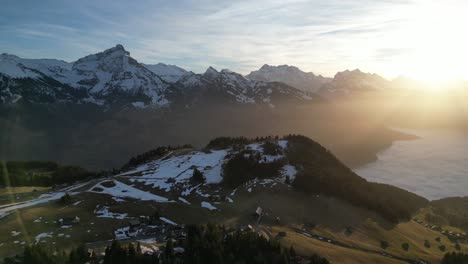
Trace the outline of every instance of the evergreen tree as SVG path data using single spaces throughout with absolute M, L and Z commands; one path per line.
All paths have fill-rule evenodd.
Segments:
M 202 172 L 200 171 L 196 168 L 195 169 L 194 167 L 193 172 L 191 179 L 192 182 L 197 184 L 202 183 L 204 183 L 206 180 Z
M 173 263 L 174 259 L 174 246 L 172 238 L 169 238 L 166 243 L 165 249 L 164 251 L 164 255 L 168 263 Z

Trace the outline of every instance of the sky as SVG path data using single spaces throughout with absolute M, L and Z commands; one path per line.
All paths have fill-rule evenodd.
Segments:
M 366 72 L 374 72 L 390 79 L 402 75 L 418 79 L 444 79 L 459 78 L 468 79 L 468 37 L 466 33 L 468 1 L 460 0 L 433 1 L 429 0 L 308 0 L 262 0 L 214 1 L 208 0 L 156 1 L 82 0 L 78 1 L 50 0 L 2 0 L 0 11 L 0 53 L 8 53 L 27 58 L 56 58 L 70 61 L 121 44 L 139 61 L 148 64 L 160 62 L 177 65 L 195 72 L 204 72 L 209 65 L 219 69 L 227 68 L 245 74 L 257 69 L 264 64 L 277 65 L 287 64 L 297 66 L 303 70 L 332 77 L 336 72 L 356 68 Z

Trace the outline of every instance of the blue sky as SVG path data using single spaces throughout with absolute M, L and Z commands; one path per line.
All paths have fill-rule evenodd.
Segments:
M 468 57 L 465 46 L 468 42 L 460 33 L 468 23 L 462 11 L 467 7 L 464 1 L 377 0 L 353 0 L 305 1 L 299 0 L 265 1 L 261 0 L 235 1 L 152 1 L 82 0 L 78 1 L 28 0 L 3 0 L 0 11 L 0 51 L 28 58 L 56 58 L 72 61 L 89 54 L 98 52 L 120 43 L 138 60 L 145 63 L 161 62 L 178 65 L 196 72 L 202 72 L 211 65 L 218 69 L 226 68 L 243 73 L 247 73 L 260 67 L 265 63 L 273 65 L 286 64 L 295 65 L 304 70 L 332 77 L 337 71 L 359 68 L 365 71 L 379 73 L 387 77 L 402 75 L 416 76 L 427 74 L 427 70 L 440 72 L 439 68 L 450 69 L 460 75 L 468 65 L 457 61 Z

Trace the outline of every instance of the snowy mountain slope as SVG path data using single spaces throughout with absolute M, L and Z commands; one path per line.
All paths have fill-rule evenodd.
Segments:
M 136 96 L 143 96 L 151 105 L 158 106 L 163 106 L 169 104 L 164 95 L 164 91 L 168 85 L 158 76 L 140 64 L 134 59 L 130 57 L 130 53 L 125 50 L 121 44 L 117 46 L 99 53 L 87 56 L 78 60 L 73 64 L 71 72 L 67 81 L 72 87 L 84 87 L 92 94 L 101 99 L 105 99 L 114 95 L 124 94 Z
M 342 72 L 338 72 L 335 76 L 332 81 L 328 83 L 323 85 L 319 93 L 327 97 L 339 96 L 344 95 L 350 94 L 354 92 L 365 91 L 369 91 L 382 90 L 390 87 L 391 83 L 387 80 L 377 74 L 365 73 L 358 69 L 351 71 L 347 70 Z
M 320 89 L 322 85 L 332 80 L 330 78 L 326 78 L 318 74 L 318 76 L 311 72 L 303 72 L 298 68 L 294 66 L 282 65 L 276 66 L 272 66 L 265 64 L 259 70 L 253 71 L 249 74 L 246 77 L 252 80 L 271 82 L 282 82 L 298 89 L 309 92 L 316 92 Z
M 42 104 L 45 103 L 60 103 L 64 102 L 73 103 L 82 103 L 90 100 L 94 103 L 99 104 L 100 102 L 90 98 L 86 90 L 82 89 L 77 89 L 49 77 L 38 71 L 29 68 L 26 72 L 28 77 L 22 78 L 11 78 L 10 76 L 0 73 L 0 103 L 7 104 L 13 104 L 21 100 L 24 100 L 29 102 Z
M 62 85 L 72 87 L 79 91 L 86 90 L 91 97 L 85 102 L 98 103 L 104 102 L 109 104 L 124 101 L 132 101 L 137 100 L 149 105 L 158 107 L 165 106 L 169 103 L 164 96 L 164 91 L 168 85 L 165 81 L 130 57 L 130 55 L 121 44 L 102 52 L 84 57 L 73 63 L 67 63 L 62 61 L 45 59 L 36 60 L 28 59 L 22 59 L 12 55 L 2 54 L 0 57 L 0 73 L 4 74 L 9 80 L 9 85 L 14 86 L 19 90 L 23 89 L 21 83 L 24 83 L 26 79 L 33 80 L 43 79 L 45 77 Z M 40 94 L 51 94 L 51 91 L 47 91 L 47 87 L 52 87 L 52 85 L 44 85 L 44 89 L 38 90 L 36 86 L 28 88 Z M 40 102 L 39 99 L 31 101 Z
M 139 108 L 153 108 L 168 107 L 172 105 L 180 105 L 186 107 L 198 103 L 207 102 L 243 104 L 256 104 L 274 106 L 278 103 L 288 101 L 308 102 L 311 98 L 309 94 L 282 83 L 250 80 L 239 74 L 226 69 L 219 72 L 210 66 L 204 74 L 195 74 L 173 65 L 160 64 L 152 65 L 144 65 L 132 58 L 121 44 L 114 47 L 82 58 L 72 63 L 50 59 L 23 59 L 13 55 L 4 54 L 0 55 L 0 72 L 2 76 L 0 84 L 0 96 L 3 103 L 14 103 L 22 99 L 33 103 L 54 103 L 54 101 L 72 103 L 89 103 L 110 106 L 119 106 L 124 105 Z
M 198 102 L 217 101 L 221 102 L 226 101 L 231 103 L 244 104 L 253 104 L 268 105 L 274 107 L 275 104 L 289 100 L 292 100 L 305 102 L 309 101 L 313 98 L 307 93 L 294 88 L 282 83 L 257 81 L 251 80 L 238 73 L 225 69 L 218 71 L 212 67 L 209 67 L 204 74 L 197 74 L 187 75 L 181 78 L 174 86 L 179 94 L 183 94 L 183 97 L 191 100 L 183 102 L 190 105 Z
M 64 61 L 52 59 L 24 59 L 14 55 L 4 53 L 0 55 L 0 72 L 12 78 L 37 78 L 41 76 L 36 72 L 39 71 L 49 77 L 59 80 L 66 77 L 67 72 L 72 68 L 72 64 L 68 63 Z
M 166 154 L 149 162 L 143 163 L 116 176 L 134 187 L 127 187 L 120 182 L 111 183 L 111 187 L 107 184 L 98 184 L 89 190 L 92 192 L 109 195 L 115 198 L 138 197 L 143 196 L 138 189 L 157 194 L 161 201 L 169 201 L 189 204 L 200 199 L 206 201 L 208 197 L 220 199 L 220 194 L 216 194 L 223 191 L 225 183 L 226 165 L 239 155 L 256 162 L 269 166 L 279 166 L 277 175 L 271 174 L 269 179 L 256 179 L 246 180 L 245 190 L 257 186 L 269 187 L 285 182 L 286 177 L 293 180 L 297 172 L 295 166 L 288 163 L 285 154 L 289 141 L 276 139 L 264 141 L 252 142 L 241 147 L 224 147 L 220 149 L 212 148 L 202 151 L 198 150 L 184 151 L 170 151 Z M 278 151 L 274 153 L 266 152 L 264 143 L 268 141 Z M 203 182 L 193 178 L 195 170 L 199 171 L 203 176 Z M 229 191 L 231 203 L 236 192 Z M 135 189 L 122 194 L 120 189 Z M 136 198 L 155 200 L 155 198 L 148 198 Z
M 157 63 L 159 64 L 143 64 L 145 67 L 154 73 L 159 76 L 165 81 L 170 83 L 174 83 L 178 81 L 182 76 L 192 73 L 175 65 L 170 65 L 162 63 Z

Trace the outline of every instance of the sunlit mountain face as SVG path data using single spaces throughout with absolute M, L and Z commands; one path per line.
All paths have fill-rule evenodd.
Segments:
M 0 213 L 0 264 L 132 264 L 270 263 L 275 264 L 381 263 L 386 264 L 468 264 L 468 34 L 468 1 L 372 0 L 146 1 L 105 0 L 95 1 L 23 0 L 0 3 Z

